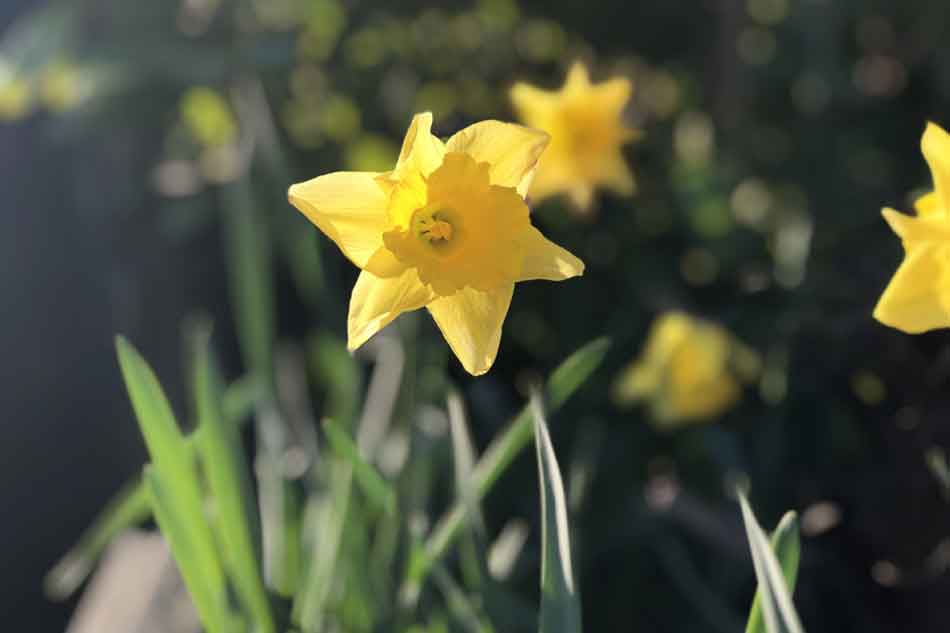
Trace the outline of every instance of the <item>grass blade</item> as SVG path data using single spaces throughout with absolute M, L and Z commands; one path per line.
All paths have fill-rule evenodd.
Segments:
M 759 587 L 758 592 L 761 597 L 762 613 L 767 633 L 805 633 L 792 601 L 790 593 L 780 565 L 764 532 L 757 521 L 744 495 L 740 492 L 739 497 Z
M 152 482 L 145 481 L 153 511 L 157 512 L 160 505 L 165 517 L 159 520 L 177 531 L 176 538 L 180 544 L 179 549 L 190 559 L 185 563 L 194 566 L 190 573 L 202 576 L 191 580 L 204 590 L 203 599 L 213 603 L 203 605 L 200 610 L 205 615 L 227 612 L 227 590 L 225 577 L 218 555 L 212 531 L 205 515 L 202 493 L 197 474 L 192 446 L 182 435 L 163 390 L 151 369 L 134 347 L 121 337 L 117 337 L 116 344 L 120 366 L 132 404 L 152 462 L 147 472 L 152 473 Z M 220 625 L 227 618 L 215 616 L 215 622 Z
M 209 350 L 210 326 L 204 325 L 196 335 L 193 372 L 194 390 L 198 413 L 197 447 L 215 505 L 216 513 L 214 522 L 221 546 L 222 557 L 239 598 L 252 618 L 259 633 L 272 633 L 276 630 L 260 569 L 259 524 L 253 510 L 255 506 L 246 458 L 236 426 L 226 422 L 221 411 L 221 384 Z
M 478 533 L 484 534 L 484 524 L 479 504 L 472 486 L 473 481 L 471 475 L 477 458 L 468 426 L 464 404 L 459 393 L 453 389 L 449 394 L 447 400 L 447 407 L 455 476 L 456 494 L 466 508 L 468 521 Z
M 339 574 L 338 563 L 347 519 L 350 509 L 353 472 L 352 466 L 347 461 L 336 460 L 326 465 L 329 469 L 329 492 L 317 502 L 315 525 L 319 526 L 313 546 L 311 561 L 300 590 L 294 598 L 292 621 L 307 633 L 321 630 L 324 608 L 330 594 L 333 581 Z
M 570 544 L 570 535 L 567 517 L 567 506 L 562 477 L 548 431 L 539 394 L 533 394 L 531 404 L 533 415 L 541 500 L 542 534 L 541 603 L 539 633 L 581 633 L 580 605 L 574 578 Z
M 125 484 L 106 506 L 92 524 L 82 535 L 79 540 L 48 573 L 44 581 L 45 592 L 51 599 L 60 600 L 68 598 L 84 581 L 107 546 L 115 537 L 126 529 L 145 520 L 151 516 L 151 509 L 149 499 L 140 477 Z
M 302 509 L 303 505 L 298 483 L 294 480 L 297 473 L 288 471 L 286 457 L 288 442 L 288 429 L 275 404 L 269 400 L 261 402 L 256 418 L 257 445 L 258 449 L 255 462 L 255 472 L 258 483 L 259 505 L 262 524 L 262 546 L 264 573 L 267 585 L 282 596 L 289 598 L 296 593 L 301 575 L 302 561 L 300 536 Z
M 152 513 L 144 483 L 140 475 L 125 483 L 101 512 L 75 545 L 64 555 L 48 573 L 44 581 L 45 592 L 53 600 L 67 599 L 88 576 L 109 543 L 117 535 L 127 528 L 151 518 Z M 237 428 L 246 419 L 261 394 L 259 383 L 252 375 L 241 377 L 226 388 L 222 397 L 222 410 L 227 424 Z M 193 436 L 187 436 L 185 441 L 190 450 L 195 442 Z
M 262 380 L 269 380 L 273 375 L 273 347 L 275 327 L 275 297 L 273 285 L 271 253 L 267 225 L 259 218 L 254 206 L 253 192 L 248 178 L 243 178 L 222 188 L 223 204 L 222 217 L 227 251 L 230 286 L 239 342 L 246 368 Z
M 339 424 L 330 419 L 324 419 L 323 425 L 330 446 L 338 456 L 348 462 L 353 469 L 353 473 L 356 481 L 371 502 L 378 506 L 388 515 L 394 515 L 396 511 L 396 493 L 390 485 L 378 472 L 373 466 L 364 459 L 356 445 Z
M 784 516 L 773 533 L 770 542 L 771 547 L 781 566 L 784 578 L 790 593 L 794 593 L 796 583 L 800 557 L 800 547 L 799 524 L 796 513 L 788 512 Z M 763 619 L 760 592 L 756 591 L 745 633 L 767 633 Z
M 145 467 L 143 478 L 146 492 L 157 523 L 170 548 L 186 587 L 202 623 L 209 633 L 225 633 L 238 630 L 226 608 L 225 596 L 215 584 L 205 565 L 204 557 L 201 552 L 203 546 L 194 539 L 190 529 L 177 509 L 176 504 L 155 467 L 150 465 Z
M 534 437 L 533 418 L 529 408 L 525 407 L 504 432 L 492 442 L 473 469 L 471 478 L 476 500 L 483 499 L 508 467 Z M 434 562 L 439 561 L 458 536 L 464 523 L 466 512 L 463 503 L 457 502 L 439 521 L 423 545 L 411 555 L 405 581 L 401 591 L 404 600 L 411 600 L 428 574 Z M 609 339 L 598 338 L 585 345 L 570 356 L 552 372 L 546 384 L 545 396 L 552 411 L 557 410 L 590 376 L 600 365 L 609 347 Z

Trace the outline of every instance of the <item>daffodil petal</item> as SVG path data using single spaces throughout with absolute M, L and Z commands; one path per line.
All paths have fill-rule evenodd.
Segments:
M 626 78 L 620 77 L 611 79 L 595 85 L 594 90 L 598 98 L 605 108 L 619 114 L 623 111 L 632 94 L 632 84 L 630 80 Z
M 568 190 L 568 195 L 574 205 L 579 211 L 584 212 L 590 211 L 593 200 L 593 195 L 594 191 L 592 186 L 588 184 L 579 184 L 572 185 Z
M 420 282 L 415 269 L 407 269 L 400 275 L 389 278 L 380 278 L 366 271 L 361 273 L 352 291 L 348 320 L 348 349 L 355 350 L 402 313 L 421 308 L 434 298 L 432 291 Z
M 916 212 L 919 217 L 926 217 L 933 216 L 941 211 L 940 201 L 935 191 L 924 195 L 917 199 L 914 203 L 914 207 Z
M 926 242 L 911 248 L 881 297 L 874 311 L 874 317 L 882 323 L 908 333 L 918 333 L 950 326 L 950 315 L 944 306 L 938 291 L 938 284 L 944 273 L 944 264 L 941 260 L 941 255 L 945 255 L 937 244 Z
M 913 216 L 901 213 L 890 208 L 886 208 L 881 211 L 883 217 L 895 234 L 899 236 L 905 244 L 913 244 L 925 241 L 932 241 L 939 240 L 950 241 L 950 225 L 940 219 L 930 215 L 924 216 Z
M 585 268 L 584 263 L 568 251 L 545 238 L 533 225 L 525 233 L 523 240 L 523 246 L 525 255 L 521 273 L 517 281 L 523 281 L 539 279 L 545 280 L 558 281 L 582 275 Z
M 606 159 L 603 168 L 603 180 L 604 184 L 616 193 L 620 195 L 631 195 L 635 192 L 636 186 L 635 180 L 632 172 L 623 157 L 622 152 L 618 151 Z
M 394 173 L 397 178 L 403 178 L 413 173 L 427 176 L 441 164 L 445 152 L 445 148 L 441 140 L 431 134 L 431 129 L 433 117 L 430 112 L 415 115 L 406 133 Z
M 947 214 L 950 210 L 950 135 L 936 124 L 928 123 L 927 127 L 921 142 L 921 148 L 933 175 L 935 190 L 942 206 L 943 213 Z
M 575 61 L 569 69 L 565 80 L 564 91 L 585 90 L 591 86 L 588 69 L 581 61 Z
M 334 242 L 353 263 L 362 268 L 378 249 L 383 246 L 382 236 L 387 227 L 387 195 L 375 179 L 379 174 L 368 172 L 337 172 L 328 174 L 291 186 L 288 193 L 289 201 Z
M 501 288 L 485 292 L 467 287 L 449 296 L 438 298 L 427 306 L 447 342 L 466 370 L 473 375 L 482 375 L 490 369 L 496 357 L 501 337 L 502 325 L 510 305 L 515 284 L 509 284 Z
M 558 93 L 544 90 L 522 82 L 518 82 L 512 86 L 509 92 L 509 97 L 520 118 L 525 121 L 543 128 L 543 122 L 550 119 L 557 107 L 558 99 Z
M 520 125 L 492 120 L 487 120 L 468 126 L 451 137 L 446 144 L 446 152 L 462 152 L 471 156 L 478 162 L 488 163 L 490 167 L 490 182 L 495 185 L 516 188 L 521 196 L 525 196 L 532 177 L 532 171 L 550 139 L 547 133 Z

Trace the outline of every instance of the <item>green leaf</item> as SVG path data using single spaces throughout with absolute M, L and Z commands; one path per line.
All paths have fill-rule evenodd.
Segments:
M 231 295 L 239 342 L 246 367 L 262 381 L 270 381 L 273 374 L 273 350 L 275 334 L 275 294 L 273 286 L 272 261 L 267 224 L 260 219 L 255 208 L 252 188 L 248 179 L 244 178 L 221 188 L 223 199 L 222 222 L 224 228 Z
M 75 545 L 63 556 L 49 572 L 44 582 L 45 591 L 51 599 L 60 600 L 69 597 L 87 577 L 112 539 L 127 528 L 151 517 L 152 513 L 144 483 L 139 475 L 127 482 L 101 512 Z M 237 380 L 226 389 L 222 397 L 222 409 L 227 424 L 238 428 L 246 418 L 261 395 L 260 383 L 252 376 L 248 375 Z M 194 436 L 184 438 L 189 450 L 194 446 Z
M 60 600 L 68 598 L 86 578 L 105 549 L 114 538 L 128 528 L 149 518 L 151 514 L 149 499 L 140 477 L 126 483 L 106 506 L 92 524 L 82 535 L 77 543 L 64 555 L 48 573 L 44 581 L 45 592 L 51 599 Z
M 214 579 L 215 573 L 209 573 L 202 551 L 204 545 L 196 541 L 189 525 L 184 521 L 168 488 L 154 466 L 146 466 L 143 475 L 145 489 L 157 523 L 170 548 L 183 580 L 202 623 L 209 633 L 227 633 L 239 630 L 227 608 L 226 594 Z
M 493 628 L 484 615 L 480 607 L 458 584 L 441 564 L 437 564 L 433 570 L 433 578 L 444 596 L 450 612 L 466 633 L 493 633 Z
M 794 607 L 782 568 L 764 532 L 757 521 L 744 495 L 740 491 L 739 498 L 758 583 L 758 593 L 761 598 L 761 608 L 766 632 L 771 633 L 805 633 L 799 618 Z
M 151 485 L 147 480 L 153 512 L 157 512 L 157 504 L 161 504 L 165 523 L 180 532 L 177 536 L 181 550 L 193 561 L 194 573 L 200 573 L 201 579 L 192 579 L 206 590 L 217 606 L 215 612 L 226 611 L 227 591 L 224 573 L 218 556 L 212 531 L 204 512 L 203 497 L 197 474 L 193 448 L 183 437 L 164 393 L 152 370 L 138 352 L 123 337 L 117 337 L 116 344 L 120 366 L 132 404 L 152 462 L 148 471 L 153 473 Z
M 324 415 L 337 421 L 346 428 L 353 428 L 361 407 L 362 387 L 361 371 L 357 362 L 346 348 L 346 343 L 332 334 L 322 333 L 312 339 L 308 347 L 310 367 L 318 383 L 324 386 L 327 391 Z
M 484 532 L 483 521 L 477 496 L 473 487 L 472 473 L 477 458 L 469 430 L 463 401 L 459 393 L 453 389 L 449 394 L 447 400 L 447 405 L 450 433 L 452 443 L 456 493 L 458 498 L 466 508 L 469 522 L 480 532 Z
M 514 460 L 534 437 L 533 417 L 529 408 L 525 407 L 504 432 L 492 442 L 473 469 L 471 477 L 476 499 L 482 500 Z M 463 503 L 459 500 L 439 521 L 423 545 L 411 554 L 402 591 L 404 599 L 412 600 L 434 563 L 442 557 L 458 536 L 465 521 L 466 512 Z M 553 411 L 559 408 L 590 376 L 600 365 L 609 347 L 609 339 L 598 338 L 585 345 L 570 356 L 553 371 L 546 384 L 545 396 Z
M 796 513 L 790 511 L 784 515 L 771 537 L 770 545 L 781 566 L 784 578 L 790 593 L 794 593 L 796 583 L 800 557 L 800 545 L 799 526 Z M 760 594 L 757 590 L 752 606 L 745 633 L 767 633 L 762 615 L 761 598 Z
M 258 524 L 248 465 L 236 426 L 227 422 L 222 414 L 222 387 L 209 350 L 210 326 L 204 325 L 195 336 L 193 376 L 198 415 L 197 446 L 215 504 L 214 523 L 225 565 L 238 596 L 251 616 L 259 633 L 273 633 L 276 629 L 261 574 L 259 537 L 260 529 Z
M 288 471 L 286 459 L 288 428 L 273 402 L 268 400 L 261 404 L 256 419 L 257 444 L 258 448 L 255 462 L 262 527 L 262 544 L 264 573 L 268 586 L 282 596 L 289 598 L 297 592 L 302 568 L 301 539 L 302 503 L 299 485 Z
M 539 633 L 581 633 L 580 603 L 574 577 L 570 541 L 570 532 L 567 517 L 567 508 L 562 477 L 548 431 L 539 394 L 533 394 L 531 404 L 533 414 L 541 499 L 542 538 L 541 603 Z
M 339 575 L 338 564 L 347 518 L 350 510 L 353 470 L 351 464 L 344 460 L 334 459 L 327 464 L 329 491 L 317 501 L 315 525 L 319 526 L 313 546 L 310 564 L 300 590 L 295 597 L 292 612 L 293 623 L 306 632 L 321 630 L 324 607 L 329 597 L 333 581 Z
M 361 488 L 371 502 L 377 505 L 388 515 L 394 515 L 396 511 L 396 493 L 390 485 L 378 472 L 360 453 L 358 448 L 341 426 L 331 419 L 324 419 L 323 426 L 330 445 L 334 452 L 351 465 L 356 482 Z

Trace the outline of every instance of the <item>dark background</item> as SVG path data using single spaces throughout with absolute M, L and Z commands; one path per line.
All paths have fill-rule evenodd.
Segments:
M 556 58 L 526 60 L 514 54 L 519 31 L 502 33 L 503 46 L 446 57 L 443 67 L 425 67 L 412 57 L 368 70 L 350 69 L 342 52 L 318 63 L 362 112 L 362 126 L 397 143 L 411 112 L 379 104 L 380 78 L 418 67 L 420 79 L 476 76 L 497 93 L 483 114 L 456 109 L 437 120 L 443 136 L 476 118 L 509 117 L 500 88 L 521 76 L 554 87 L 574 54 L 596 59 L 602 69 L 662 69 L 678 82 L 679 104 L 665 117 L 643 100 L 644 82 L 632 115 L 647 135 L 628 155 L 641 189 L 632 201 L 603 194 L 595 216 L 576 220 L 563 202 L 539 208 L 539 225 L 589 263 L 583 281 L 556 288 L 534 283 L 516 292 L 497 365 L 487 378 L 471 381 L 452 365 L 452 376 L 465 387 L 476 421 L 515 409 L 524 375 L 547 370 L 578 345 L 605 332 L 615 341 L 607 366 L 566 411 L 554 439 L 566 456 L 598 432 L 603 437 L 592 494 L 578 520 L 580 573 L 587 630 L 717 631 L 740 619 L 752 585 L 738 528 L 724 544 L 704 533 L 690 516 L 656 514 L 645 501 L 644 490 L 657 474 L 674 476 L 705 517 L 732 528 L 739 522 L 725 485 L 741 472 L 752 482 L 752 500 L 764 524 L 772 526 L 784 510 L 829 501 L 842 513 L 838 526 L 806 540 L 796 601 L 809 631 L 943 631 L 950 614 L 945 557 L 938 548 L 950 532 L 946 503 L 922 456 L 932 446 L 946 446 L 950 352 L 945 332 L 910 337 L 873 322 L 871 308 L 900 260 L 900 245 L 877 213 L 882 204 L 910 210 L 909 193 L 931 186 L 918 141 L 927 120 L 950 125 L 950 8 L 942 1 L 789 0 L 787 16 L 773 24 L 760 18 L 775 2 L 714 1 L 520 2 L 520 20 L 547 18 L 563 26 L 570 43 Z M 119 3 L 85 2 L 70 38 L 37 38 L 57 56 L 61 45 L 78 63 L 116 60 L 126 80 L 64 115 L 38 109 L 25 119 L 0 125 L 0 328 L 3 477 L 0 492 L 1 620 L 10 630 L 61 631 L 74 603 L 53 604 L 42 595 L 42 577 L 122 482 L 138 471 L 145 457 L 113 358 L 112 336 L 124 332 L 144 352 L 178 406 L 183 407 L 180 322 L 198 308 L 212 313 L 230 375 L 241 371 L 230 315 L 214 184 L 187 199 L 197 209 L 194 229 L 169 233 L 169 203 L 148 184 L 158 159 L 174 153 L 180 95 L 193 83 L 221 87 L 249 66 L 257 70 L 276 104 L 288 99 L 294 35 L 236 36 L 225 19 L 182 50 L 174 23 L 178 3 L 161 2 L 133 11 Z M 739 407 L 714 424 L 663 434 L 646 425 L 642 412 L 618 410 L 606 396 L 613 375 L 638 352 L 653 316 L 674 306 L 721 322 L 779 366 L 785 396 L 772 400 L 753 388 Z M 280 334 L 297 338 L 314 325 L 340 331 L 342 314 L 308 313 L 285 264 L 277 267 Z M 339 168 L 341 153 L 334 139 L 312 149 L 281 129 L 294 181 Z M 778 201 L 765 227 L 751 227 L 731 217 L 730 196 L 749 177 L 765 183 Z M 701 113 L 716 129 L 713 158 L 699 166 L 685 164 L 673 148 L 688 112 Z M 385 15 L 410 20 L 435 2 L 378 3 L 344 2 L 348 18 L 342 38 Z M 775 255 L 789 221 L 810 228 L 803 278 L 781 270 Z M 695 284 L 680 274 L 684 254 L 698 249 L 718 262 L 713 281 Z M 279 225 L 294 214 L 274 185 L 261 185 L 266 216 Z M 323 248 L 332 285 L 347 289 L 355 276 L 334 250 Z M 532 464 L 524 459 L 510 475 L 511 491 L 534 490 Z M 4 26 L 45 4 L 7 0 L 0 9 Z M 489 519 L 500 522 L 523 503 L 512 493 L 489 504 Z M 861 378 L 872 374 L 885 390 L 877 397 L 862 396 Z M 883 560 L 900 570 L 896 584 L 874 577 Z M 496 426 L 482 425 L 477 442 L 486 444 Z M 441 7 L 448 16 L 476 4 Z M 220 65 L 209 56 L 218 49 L 228 51 Z

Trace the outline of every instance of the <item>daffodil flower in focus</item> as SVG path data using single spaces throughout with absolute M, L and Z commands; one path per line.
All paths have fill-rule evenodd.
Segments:
M 882 213 L 891 228 L 902 240 L 905 257 L 880 299 L 874 311 L 874 317 L 880 322 L 908 333 L 919 333 L 934 329 L 950 327 L 950 135 L 932 122 L 927 127 L 922 139 L 922 150 L 933 176 L 935 190 L 915 202 L 915 215 L 906 215 L 885 207 Z
M 739 341 L 724 328 L 680 312 L 668 312 L 657 318 L 650 330 L 644 353 L 618 376 L 613 389 L 614 400 L 621 406 L 644 401 L 648 403 L 652 422 L 661 429 L 672 428 L 688 423 L 713 419 L 731 408 L 741 397 L 743 384 L 750 382 L 759 374 L 761 362 L 757 353 Z
M 546 239 L 532 224 L 524 197 L 539 157 L 549 141 L 546 133 L 517 125 L 487 120 L 461 130 L 444 143 L 430 132 L 433 117 L 426 113 L 415 116 L 407 133 L 395 168 L 388 172 L 334 172 L 291 187 L 288 198 L 362 270 L 352 292 L 348 321 L 348 348 L 354 350 L 403 312 L 426 307 L 463 367 L 474 376 L 487 372 L 494 362 L 515 282 L 539 279 L 559 281 L 582 274 L 584 265 L 577 257 Z
M 579 61 L 570 68 L 563 86 L 559 91 L 547 91 L 525 83 L 517 83 L 512 87 L 510 96 L 520 120 L 527 125 L 548 132 L 551 136 L 551 143 L 540 162 L 530 195 L 538 200 L 560 193 L 566 193 L 581 211 L 589 209 L 595 188 L 602 185 L 622 195 L 631 195 L 635 188 L 634 178 L 623 157 L 622 146 L 638 137 L 638 132 L 623 125 L 621 114 L 631 96 L 632 88 L 630 81 L 624 78 L 615 78 L 599 83 L 591 83 L 587 68 Z

